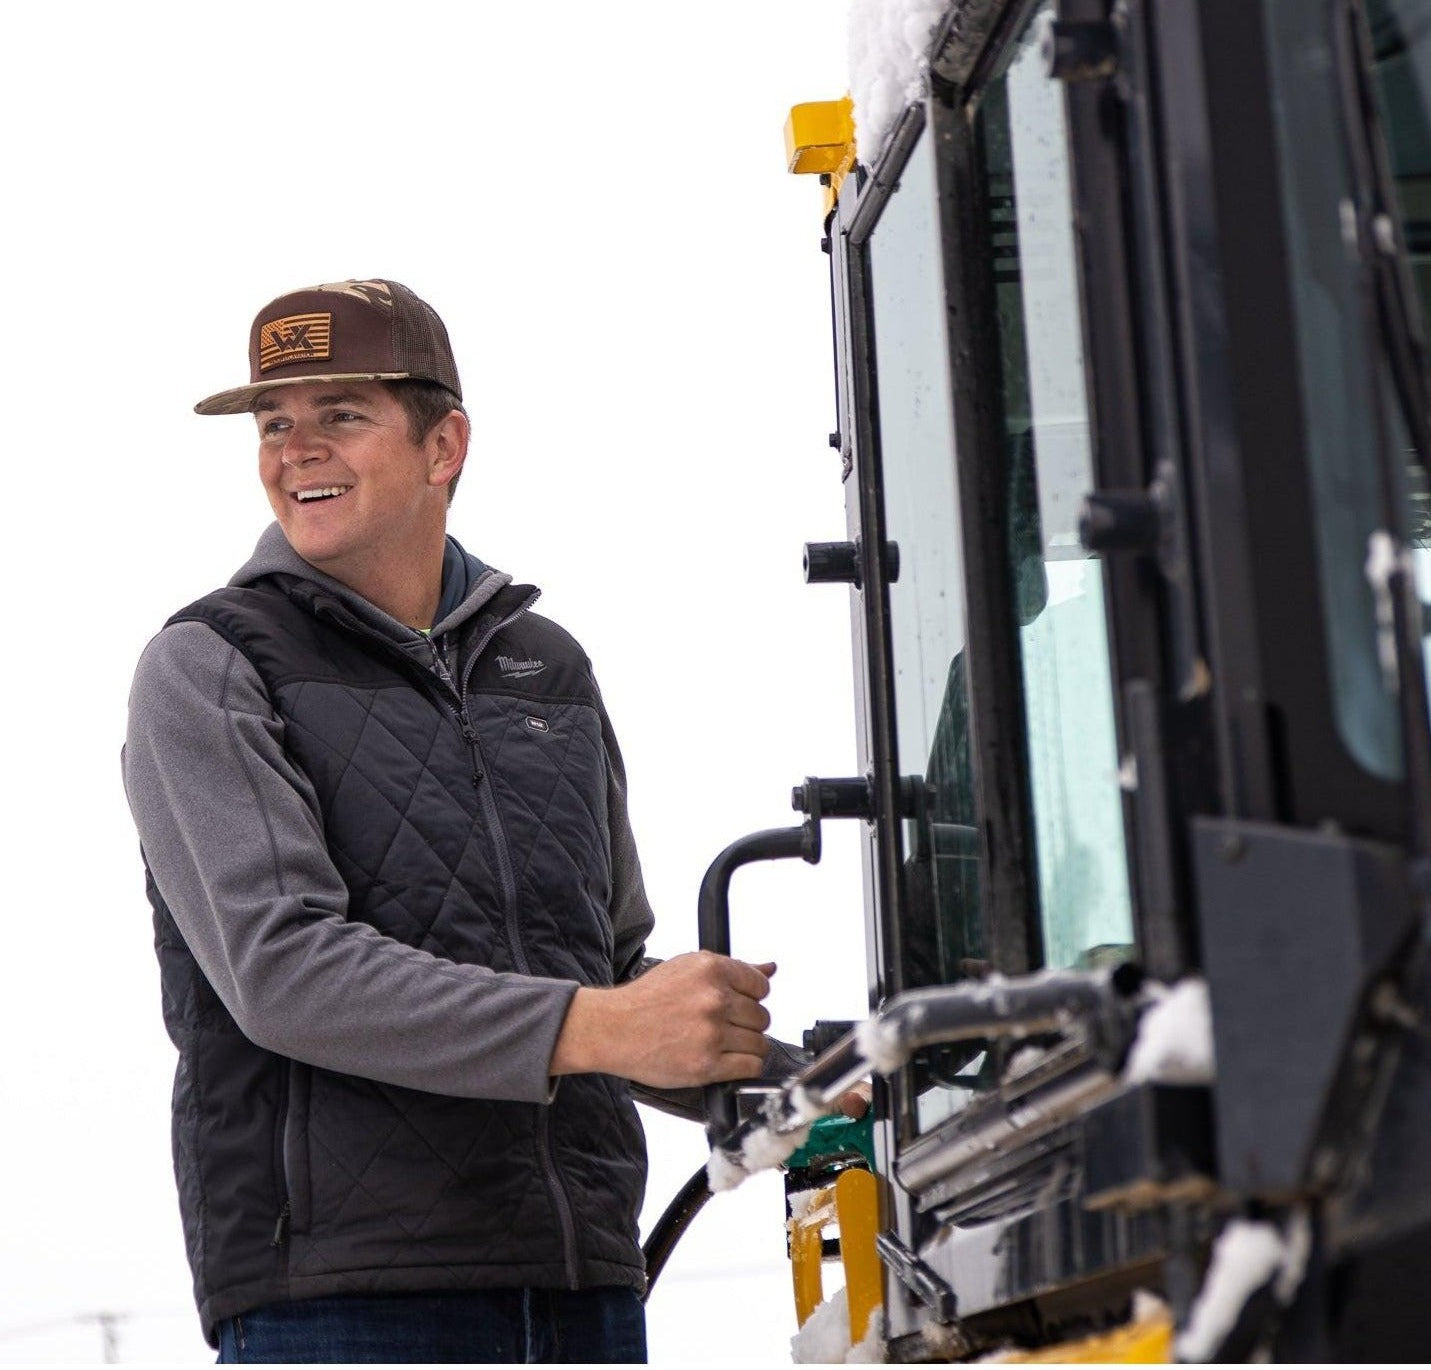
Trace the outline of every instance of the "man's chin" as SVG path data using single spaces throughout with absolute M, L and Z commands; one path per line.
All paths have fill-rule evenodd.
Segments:
M 330 574 L 335 574 L 333 567 L 340 564 L 343 558 L 343 546 L 340 540 L 330 537 L 315 536 L 314 531 L 286 523 L 281 526 L 290 545 L 296 554 L 311 565 Z

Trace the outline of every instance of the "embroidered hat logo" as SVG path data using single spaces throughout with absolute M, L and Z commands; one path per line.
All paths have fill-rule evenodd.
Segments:
M 315 361 L 329 359 L 331 351 L 332 313 L 309 313 L 284 317 L 267 322 L 261 327 L 259 343 L 259 370 L 264 373 L 273 367 L 297 361 Z

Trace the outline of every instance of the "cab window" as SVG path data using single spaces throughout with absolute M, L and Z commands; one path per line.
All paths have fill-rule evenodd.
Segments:
M 1101 564 L 1080 547 L 1076 522 L 1083 497 L 1095 486 L 1088 423 L 1062 86 L 1046 78 L 1037 43 L 1041 20 L 1036 14 L 1003 72 L 982 94 L 976 122 L 988 208 L 1000 359 L 999 396 L 1008 470 L 1009 540 L 1014 602 L 1008 606 L 1018 626 L 1038 881 L 1039 916 L 1046 966 L 1082 966 L 1129 956 L 1133 939 Z

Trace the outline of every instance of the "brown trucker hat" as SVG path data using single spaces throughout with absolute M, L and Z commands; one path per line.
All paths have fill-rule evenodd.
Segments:
M 437 312 L 406 287 L 390 280 L 348 280 L 309 287 L 280 296 L 264 307 L 253 321 L 249 343 L 250 383 L 209 396 L 194 406 L 200 415 L 247 413 L 258 395 L 272 388 L 316 380 L 343 381 L 419 379 L 437 382 L 461 400 L 461 386 L 446 330 Z

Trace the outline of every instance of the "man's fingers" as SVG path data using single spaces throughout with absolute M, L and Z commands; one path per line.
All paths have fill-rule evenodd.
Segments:
M 770 977 L 777 970 L 774 962 L 750 963 L 707 951 L 687 953 L 655 966 L 632 982 L 607 991 L 592 991 L 585 995 L 607 996 L 617 1012 L 600 1019 L 597 1046 L 584 1055 L 576 1054 L 576 1067 L 563 1055 L 559 1073 L 593 1069 L 593 1065 L 645 1084 L 665 1088 L 757 1077 L 770 1047 L 765 1034 L 772 1020 L 762 1001 L 770 992 Z M 587 1007 L 582 990 L 573 1002 L 579 1008 Z M 599 997 L 591 1007 L 604 1010 L 608 998 Z
M 746 1055 L 756 1055 L 758 1059 L 755 1069 L 752 1073 L 758 1074 L 769 1047 L 768 1039 L 760 1032 L 729 1026 L 721 1033 L 719 1050 L 723 1055 L 731 1053 Z
M 769 978 L 776 970 L 775 963 L 752 964 L 732 959 L 726 962 L 729 985 L 738 992 L 754 1000 L 764 999 L 769 993 L 771 988 Z
M 734 1052 L 723 1053 L 711 1083 L 744 1081 L 759 1075 L 764 1059 L 764 1052 L 753 1054 Z
M 732 1025 L 762 1033 L 770 1026 L 771 1016 L 764 1006 L 756 1001 L 745 997 L 734 998 L 727 1011 L 727 1019 Z

